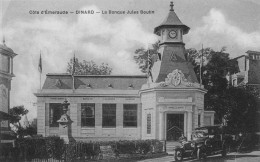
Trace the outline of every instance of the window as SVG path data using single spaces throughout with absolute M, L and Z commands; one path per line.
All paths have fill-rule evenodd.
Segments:
M 95 104 L 83 103 L 81 105 L 81 126 L 84 127 L 95 127 Z
M 116 127 L 116 104 L 103 104 L 102 107 L 102 120 L 103 118 L 102 123 L 102 127 Z
M 201 123 L 201 119 L 200 121 L 201 115 L 199 113 L 198 118 L 198 127 L 200 127 Z
M 123 126 L 126 127 L 137 127 L 137 104 L 124 104 L 123 107 Z
M 147 114 L 147 134 L 151 134 L 151 114 Z
M 59 123 L 57 122 L 60 118 L 63 113 L 62 107 L 61 103 L 50 103 L 49 106 L 50 109 L 49 114 L 49 121 L 50 127 L 59 127 Z
M 8 73 L 9 73 L 10 63 L 10 58 L 8 56 L 0 54 L 0 71 L 2 71 Z

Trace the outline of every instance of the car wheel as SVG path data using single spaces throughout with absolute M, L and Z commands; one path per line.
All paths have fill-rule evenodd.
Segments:
M 183 159 L 183 154 L 181 150 L 176 150 L 175 153 L 175 161 L 182 161 Z
M 198 160 L 201 159 L 201 151 L 200 147 L 197 151 L 197 158 Z
M 203 150 L 201 148 L 198 148 L 197 153 L 197 158 L 198 160 L 203 158 L 204 160 L 207 156 L 205 152 L 203 152 Z

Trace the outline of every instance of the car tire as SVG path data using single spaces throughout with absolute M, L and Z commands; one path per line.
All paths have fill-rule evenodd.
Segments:
M 207 156 L 205 152 L 202 152 L 204 151 L 200 148 L 198 148 L 197 153 L 197 158 L 198 160 L 203 159 L 205 159 Z
M 198 147 L 197 154 L 197 158 L 198 160 L 202 158 L 202 150 L 199 148 Z
M 175 157 L 174 155 L 175 161 L 182 161 L 183 159 L 183 154 L 181 150 L 176 150 L 175 153 Z

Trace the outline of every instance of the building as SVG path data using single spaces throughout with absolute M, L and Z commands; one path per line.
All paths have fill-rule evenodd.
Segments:
M 249 51 L 251 50 L 247 51 L 245 55 L 242 55 L 233 59 L 237 61 L 238 69 L 238 73 L 233 74 L 228 76 L 229 83 L 234 86 L 248 85 L 257 87 L 259 91 L 260 89 L 260 70 L 259 72 L 260 66 L 260 52 L 254 51 Z M 260 137 L 260 98 L 258 99 L 257 112 L 257 119 L 256 123 L 257 133 Z
M 239 72 L 231 75 L 230 76 L 229 80 L 231 85 L 236 86 L 248 84 L 246 85 L 252 85 L 259 86 L 260 84 L 260 71 L 259 73 L 260 65 L 260 52 L 254 51 L 250 51 L 250 50 L 246 52 L 246 55 L 242 55 L 233 59 L 237 61 L 238 69 Z
M 98 75 L 72 76 L 69 74 L 48 74 L 41 90 L 36 93 L 37 99 L 37 128 L 38 134 L 45 136 L 58 135 L 59 129 L 57 121 L 61 115 L 61 103 L 66 99 L 70 104 L 68 113 L 72 121 L 72 128 L 71 132 L 73 137 L 78 140 L 108 140 L 131 139 L 143 139 L 178 140 L 182 133 L 190 139 L 192 131 L 199 126 L 212 125 L 214 120 L 214 111 L 204 111 L 204 95 L 207 91 L 198 82 L 191 64 L 184 58 L 185 45 L 183 42 L 183 35 L 188 33 L 189 27 L 183 24 L 173 10 L 173 4 L 171 4 L 169 13 L 161 25 L 155 28 L 154 33 L 160 37 L 160 47 L 158 53 L 158 59 L 151 70 L 153 79 L 142 76 L 110 75 Z
M 7 47 L 4 40 L 3 39 L 3 44 L 4 45 L 0 44 L 0 123 L 1 121 L 0 130 L 0 134 L 1 144 L 13 142 L 12 137 L 10 137 L 10 133 L 9 120 L 17 117 L 14 117 L 8 114 L 9 113 L 10 103 L 10 95 L 11 85 L 11 81 L 14 76 L 13 71 L 13 58 L 18 54 L 15 54 L 11 48 Z

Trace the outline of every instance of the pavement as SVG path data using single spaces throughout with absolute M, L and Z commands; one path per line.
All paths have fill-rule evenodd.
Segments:
M 220 154 L 212 156 L 208 156 L 206 159 L 200 160 L 192 159 L 188 159 L 186 158 L 182 160 L 185 162 L 200 162 L 198 161 L 207 162 L 260 162 L 260 151 L 252 151 L 254 152 L 246 153 L 235 153 L 237 152 L 226 154 L 228 155 L 224 158 L 222 158 Z M 171 162 L 175 161 L 174 158 L 174 156 L 165 156 L 163 157 L 151 159 L 149 159 L 138 161 L 139 162 Z

